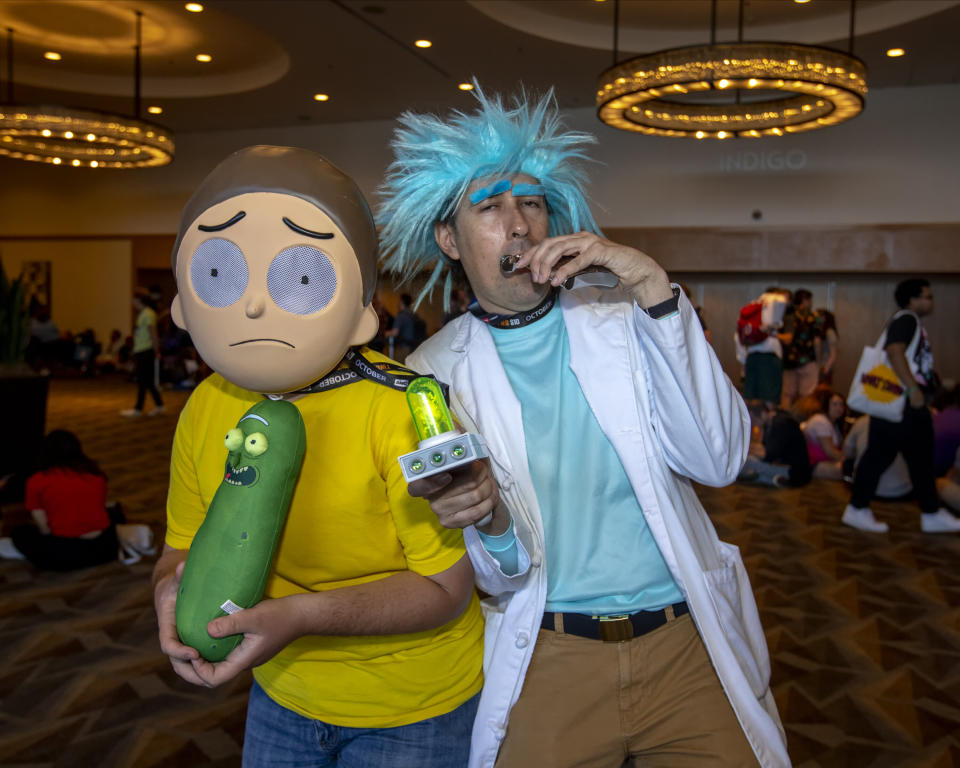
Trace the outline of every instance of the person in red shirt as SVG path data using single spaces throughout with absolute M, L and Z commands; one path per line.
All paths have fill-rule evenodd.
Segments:
M 97 463 L 84 454 L 78 438 L 67 430 L 54 430 L 45 437 L 41 450 L 39 471 L 31 476 L 26 483 L 25 506 L 32 514 L 35 525 L 23 525 L 13 530 L 10 541 L 2 542 L 3 555 L 16 557 L 18 554 L 40 568 L 54 570 L 71 570 L 108 562 L 117 557 L 118 545 L 116 529 L 106 508 L 107 479 Z

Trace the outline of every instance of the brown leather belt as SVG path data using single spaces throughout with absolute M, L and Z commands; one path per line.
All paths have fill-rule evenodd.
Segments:
M 667 622 L 690 612 L 686 602 L 680 602 L 656 611 L 641 611 L 630 615 L 595 617 L 573 613 L 544 613 L 541 624 L 542 629 L 610 642 L 622 642 L 653 631 Z

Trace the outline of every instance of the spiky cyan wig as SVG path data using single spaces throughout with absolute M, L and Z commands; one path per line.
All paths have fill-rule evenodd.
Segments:
M 378 211 L 384 266 L 405 281 L 426 268 L 432 267 L 431 275 L 417 298 L 417 304 L 430 293 L 445 271 L 443 303 L 448 307 L 452 284 L 451 263 L 434 240 L 434 223 L 453 217 L 470 182 L 479 178 L 499 178 L 521 173 L 534 177 L 543 186 L 550 219 L 550 236 L 583 231 L 599 232 L 584 196 L 585 176 L 573 161 L 588 159 L 584 146 L 596 142 L 594 135 L 564 129 L 552 89 L 532 104 L 523 92 L 513 97 L 511 109 L 505 108 L 499 95 L 487 97 L 475 82 L 474 92 L 480 107 L 470 115 L 457 110 L 447 120 L 428 114 L 403 113 L 391 144 L 395 157 L 379 190 L 381 201 Z

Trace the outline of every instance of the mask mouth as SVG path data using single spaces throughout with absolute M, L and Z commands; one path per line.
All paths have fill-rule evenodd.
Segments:
M 291 348 L 295 348 L 295 346 L 289 342 L 280 339 L 266 338 L 252 338 L 228 344 L 229 347 L 234 347 L 252 343 L 266 342 L 284 345 Z

